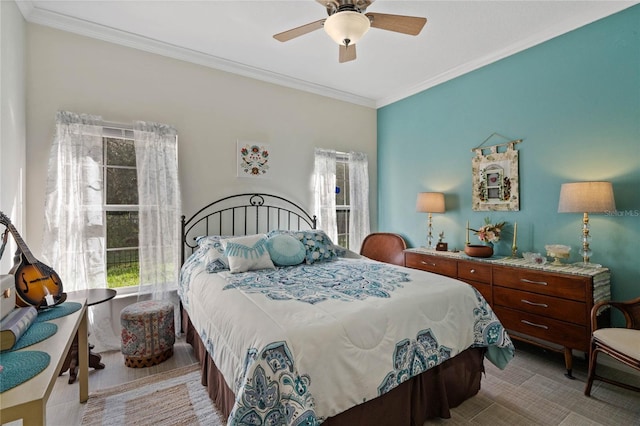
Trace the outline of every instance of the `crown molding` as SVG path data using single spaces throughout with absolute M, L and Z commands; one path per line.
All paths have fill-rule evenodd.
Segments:
M 258 80 L 327 97 L 370 108 L 375 108 L 375 100 L 306 81 L 228 60 L 201 52 L 181 47 L 164 42 L 60 14 L 36 8 L 30 0 L 16 2 L 25 19 L 29 22 L 100 40 L 188 62 Z
M 540 44 L 606 17 L 607 16 L 581 16 L 575 15 L 557 24 L 518 42 L 480 58 L 467 62 L 429 79 L 425 80 L 420 83 L 398 91 L 391 95 L 377 100 L 375 107 L 380 108 L 431 88 L 500 60 L 533 47 Z M 621 11 L 637 3 L 637 2 L 623 4 L 611 12 L 608 16 Z
M 33 13 L 34 8 L 33 4 L 31 0 L 19 0 L 21 1 L 16 0 L 15 2 L 19 9 L 25 20 L 29 21 L 28 17 Z
M 339 100 L 366 107 L 377 109 L 411 96 L 505 58 L 596 21 L 605 17 L 601 15 L 595 16 L 574 15 L 565 20 L 534 35 L 477 59 L 468 62 L 417 84 L 401 89 L 390 95 L 379 99 L 372 99 L 332 88 L 228 60 L 212 55 L 163 42 L 60 14 L 40 9 L 34 6 L 31 0 L 15 1 L 26 21 L 124 46 L 184 61 L 262 81 Z M 625 9 L 639 3 L 638 1 L 624 2 L 610 10 L 607 16 Z

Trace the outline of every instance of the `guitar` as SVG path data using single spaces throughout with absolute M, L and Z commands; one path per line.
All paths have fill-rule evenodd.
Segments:
M 41 309 L 53 306 L 66 301 L 66 295 L 63 291 L 62 281 L 58 275 L 52 268 L 37 260 L 30 251 L 26 244 L 14 226 L 6 215 L 0 211 L 0 223 L 7 227 L 17 244 L 20 252 L 16 254 L 16 263 L 8 273 L 15 276 L 16 300 L 16 304 L 23 307 L 32 306 Z

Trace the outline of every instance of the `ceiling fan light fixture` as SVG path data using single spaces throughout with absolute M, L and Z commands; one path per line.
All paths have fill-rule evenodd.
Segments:
M 360 39 L 370 28 L 370 22 L 367 16 L 358 12 L 352 11 L 341 11 L 333 14 L 326 19 L 324 24 L 324 28 L 327 34 L 339 45 L 352 45 L 357 43 Z

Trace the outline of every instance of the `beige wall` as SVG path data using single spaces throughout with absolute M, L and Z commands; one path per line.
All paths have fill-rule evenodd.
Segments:
M 26 23 L 14 1 L 0 1 L 0 142 L 0 210 L 7 215 L 23 238 L 27 239 L 29 235 L 24 228 L 24 192 L 25 152 L 26 88 L 25 68 Z M 11 237 L 0 262 L 0 274 L 6 274 L 13 264 L 13 255 L 17 246 Z M 0 230 L 4 231 L 4 226 L 0 226 Z
M 40 252 L 47 164 L 56 111 L 63 110 L 100 115 L 105 121 L 128 122 L 135 120 L 153 121 L 175 125 L 179 133 L 179 162 L 184 214 L 190 215 L 206 202 L 237 192 L 262 191 L 282 195 L 309 209 L 311 201 L 310 186 L 314 147 L 366 152 L 369 157 L 371 218 L 373 230 L 377 224 L 376 208 L 376 110 L 251 79 L 173 59 L 29 23 L 27 31 L 27 223 L 35 256 Z M 270 179 L 236 178 L 235 146 L 238 139 L 271 144 L 273 165 Z

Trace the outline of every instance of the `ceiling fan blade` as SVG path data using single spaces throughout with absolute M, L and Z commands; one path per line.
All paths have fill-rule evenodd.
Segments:
M 339 62 L 342 63 L 354 60 L 356 59 L 356 46 L 357 45 L 353 44 L 348 46 L 343 45 L 339 45 Z
M 370 19 L 371 23 L 371 27 L 415 36 L 419 34 L 426 23 L 427 19 L 422 17 L 418 17 L 398 15 L 377 13 L 365 13 Z
M 279 41 L 284 42 L 303 35 L 316 30 L 322 28 L 324 23 L 325 19 L 324 19 L 306 24 L 299 27 L 288 30 L 274 35 L 274 38 Z

